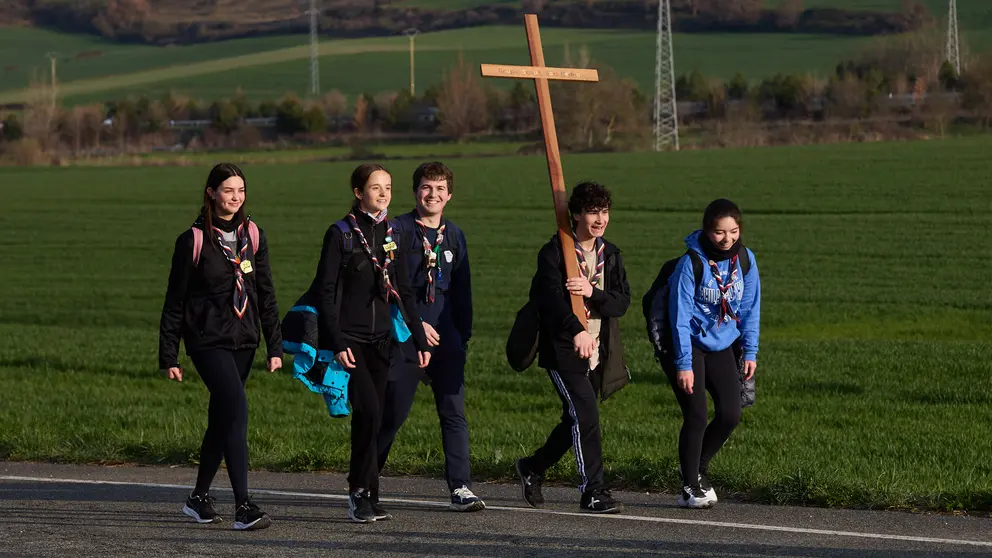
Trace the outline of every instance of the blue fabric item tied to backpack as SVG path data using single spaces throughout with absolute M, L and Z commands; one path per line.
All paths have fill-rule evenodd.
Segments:
M 300 340 L 291 339 L 289 335 L 283 342 L 284 352 L 294 354 L 293 377 L 301 382 L 311 391 L 323 395 L 330 417 L 341 418 L 351 415 L 348 404 L 348 383 L 351 376 L 337 361 L 332 351 L 316 350 L 315 332 L 310 331 L 316 323 L 316 308 L 300 305 L 292 308 L 284 321 L 284 326 L 298 321 L 302 322 L 297 329 L 305 332 Z

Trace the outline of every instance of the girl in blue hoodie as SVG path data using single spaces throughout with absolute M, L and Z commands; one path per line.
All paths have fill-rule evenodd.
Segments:
M 692 233 L 686 238 L 687 252 L 680 260 L 669 280 L 669 316 L 673 338 L 673 355 L 664 368 L 683 412 L 684 420 L 679 439 L 679 456 L 683 487 L 677 503 L 683 507 L 704 508 L 713 506 L 718 499 L 706 476 L 710 461 L 724 444 L 741 419 L 741 373 L 749 380 L 755 372 L 758 347 L 760 310 L 760 281 L 754 254 L 741 243 L 742 216 L 739 208 L 729 200 L 717 199 L 705 209 L 701 230 Z M 715 403 L 715 419 L 707 426 L 707 390 Z M 743 359 L 743 368 L 739 370 L 737 354 Z

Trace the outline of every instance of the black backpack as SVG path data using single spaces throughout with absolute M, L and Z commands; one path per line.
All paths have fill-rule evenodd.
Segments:
M 532 280 L 527 302 L 518 311 L 508 336 L 505 350 L 507 361 L 511 368 L 518 372 L 522 372 L 529 368 L 536 359 L 539 349 L 540 317 L 538 306 L 533 295 L 535 289 L 536 273 Z
M 655 350 L 655 358 L 660 361 L 673 351 L 673 338 L 668 309 L 669 293 L 669 280 L 682 256 L 666 261 L 662 266 L 656 278 L 642 299 L 642 312 L 646 321 L 648 337 Z M 702 280 L 704 264 L 698 253 L 693 250 L 687 250 L 686 253 L 690 258 L 693 267 L 694 283 L 698 287 Z M 739 261 L 742 273 L 742 279 L 749 272 L 751 264 L 750 258 L 747 248 L 741 247 Z M 659 320 L 654 320 L 652 316 L 660 316 Z

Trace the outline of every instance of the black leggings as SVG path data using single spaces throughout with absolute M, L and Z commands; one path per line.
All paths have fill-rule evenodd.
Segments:
M 348 397 L 352 407 L 351 422 L 351 456 L 348 480 L 350 493 L 360 489 L 378 490 L 379 485 L 377 441 L 382 422 L 386 388 L 390 365 L 391 343 L 388 339 L 383 342 L 364 343 L 348 342 L 355 360 L 356 369 L 349 369 Z
M 698 485 L 698 474 L 707 472 L 710 461 L 722 447 L 741 420 L 741 388 L 735 356 L 731 348 L 716 352 L 707 352 L 693 346 L 692 364 L 694 379 L 692 395 L 684 391 L 677 383 L 677 371 L 672 363 L 668 363 L 665 370 L 683 413 L 684 420 L 679 439 L 679 458 L 685 487 Z M 712 395 L 715 406 L 715 417 L 707 427 L 708 410 L 706 394 L 707 390 Z
M 196 369 L 210 393 L 207 429 L 201 446 L 199 470 L 194 493 L 201 495 L 207 493 L 223 457 L 226 463 L 237 506 L 246 501 L 248 497 L 247 479 L 248 475 L 247 423 L 248 419 L 247 401 L 244 388 L 256 350 L 250 349 L 235 351 L 218 349 L 201 351 L 190 355 Z

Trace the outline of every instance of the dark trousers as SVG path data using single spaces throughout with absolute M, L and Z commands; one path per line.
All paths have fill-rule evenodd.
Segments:
M 682 411 L 684 420 L 679 439 L 679 457 L 685 486 L 698 485 L 698 474 L 707 472 L 711 460 L 727 441 L 741 419 L 741 390 L 737 362 L 731 348 L 716 352 L 708 352 L 693 346 L 693 394 L 686 393 L 677 383 L 677 371 L 672 363 L 666 363 L 665 370 Z M 712 395 L 715 407 L 715 416 L 708 426 L 707 391 Z
M 201 445 L 199 469 L 194 493 L 202 495 L 208 492 L 222 459 L 226 460 L 227 469 L 237 505 L 248 499 L 248 463 L 247 432 L 248 414 L 246 394 L 244 389 L 255 353 L 254 349 L 236 351 L 217 349 L 196 352 L 190 355 L 195 368 L 210 393 L 208 416 L 208 426 Z
M 466 359 L 466 352 L 459 344 L 455 346 L 447 345 L 443 342 L 433 352 L 431 362 L 426 371 L 434 396 L 435 405 L 440 424 L 445 463 L 445 478 L 451 491 L 463 486 L 471 487 L 470 474 L 469 438 L 464 401 L 464 370 Z M 408 416 L 413 404 L 418 385 L 425 373 L 419 369 L 415 350 L 407 343 L 394 349 L 389 381 L 387 382 L 383 422 L 378 441 L 378 464 L 380 473 L 387 461 L 390 450 L 396 435 Z
M 351 457 L 348 479 L 350 492 L 359 489 L 378 490 L 377 439 L 381 425 L 386 383 L 389 371 L 391 343 L 388 339 L 382 342 L 374 343 L 349 342 L 349 346 L 355 358 L 356 369 L 349 369 L 348 399 L 351 405 Z
M 542 474 L 561 459 L 570 448 L 574 449 L 576 464 L 580 479 L 579 490 L 583 492 L 604 488 L 601 439 L 597 395 L 594 382 L 586 373 L 547 371 L 562 402 L 562 414 L 560 423 L 553 429 L 544 445 L 524 461 L 527 469 L 533 472 Z M 599 368 L 590 374 L 595 378 L 600 372 Z

